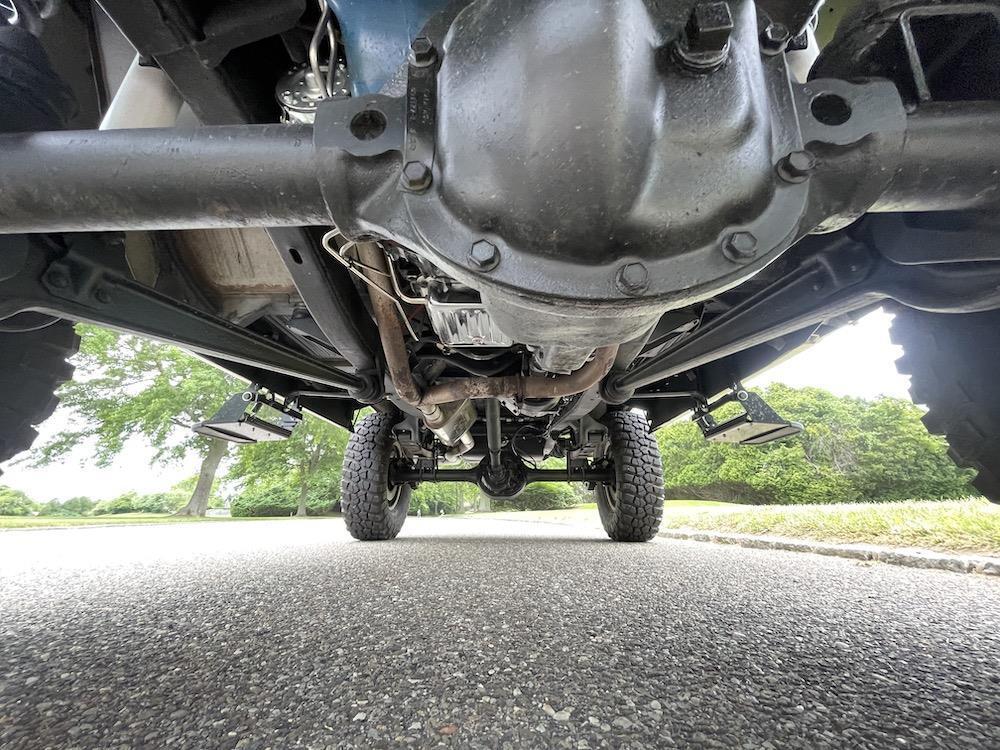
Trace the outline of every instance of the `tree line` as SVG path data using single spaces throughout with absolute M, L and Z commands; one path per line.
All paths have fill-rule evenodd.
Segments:
M 761 392 L 767 402 L 784 418 L 805 424 L 804 432 L 793 438 L 760 446 L 741 446 L 705 441 L 695 423 L 672 424 L 657 433 L 668 496 L 680 499 L 703 499 L 752 504 L 797 504 L 957 498 L 976 494 L 971 485 L 972 471 L 956 467 L 948 455 L 945 439 L 929 434 L 921 421 L 923 410 L 906 400 L 884 397 L 873 400 L 837 396 L 819 388 L 793 388 L 775 383 Z M 732 404 L 730 414 L 739 409 Z
M 308 414 L 288 440 L 241 446 L 194 434 L 189 426 L 211 416 L 227 397 L 247 385 L 200 359 L 172 347 L 82 324 L 75 379 L 61 388 L 59 396 L 72 417 L 68 427 L 21 459 L 38 468 L 57 462 L 81 445 L 89 448 L 88 460 L 100 467 L 110 466 L 133 438 L 147 442 L 154 449 L 153 462 L 175 463 L 193 455 L 200 459 L 199 473 L 165 492 L 146 495 L 131 493 L 84 508 L 83 497 L 61 504 L 31 504 L 30 497 L 0 502 L 0 509 L 31 506 L 31 512 L 62 513 L 170 512 L 204 516 L 210 504 L 222 504 L 221 483 L 234 516 L 323 514 L 338 509 L 341 464 L 349 432 Z M 795 438 L 763 446 L 741 447 L 705 441 L 693 422 L 670 425 L 658 432 L 668 499 L 707 499 L 743 503 L 820 503 L 956 497 L 972 494 L 969 472 L 953 466 L 943 440 L 927 433 L 920 420 L 923 411 L 909 402 L 890 398 L 871 400 L 839 397 L 820 389 L 773 385 L 765 390 L 764 397 L 785 418 L 805 423 L 807 429 Z M 422 484 L 413 495 L 410 512 L 434 515 L 483 507 L 477 489 L 471 485 Z M 592 499 L 581 485 L 543 483 L 531 486 L 518 497 L 492 504 L 493 509 L 537 509 L 566 507 Z

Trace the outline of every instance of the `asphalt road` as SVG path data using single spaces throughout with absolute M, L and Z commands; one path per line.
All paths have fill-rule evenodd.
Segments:
M 1000 579 L 902 568 L 801 554 L 662 540 L 644 545 L 614 545 L 589 529 L 517 522 L 410 518 L 400 540 L 368 545 L 348 540 L 339 521 L 293 521 L 98 529 L 0 532 L 0 748 L 324 748 L 422 746 L 497 747 L 1000 748 Z

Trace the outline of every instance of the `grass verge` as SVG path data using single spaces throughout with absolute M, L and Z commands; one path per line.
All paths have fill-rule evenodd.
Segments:
M 783 506 L 779 505 L 751 506 L 708 501 L 666 500 L 661 529 L 777 536 L 833 543 L 861 543 L 892 547 L 915 547 L 959 553 L 974 553 L 1000 556 L 1000 507 L 980 498 L 951 501 L 910 501 L 893 503 Z M 513 520 L 533 520 L 596 526 L 600 525 L 595 503 L 566 509 L 549 511 L 504 512 L 476 515 Z
M 709 510 L 676 508 L 666 510 L 661 528 L 789 537 L 836 543 L 863 543 L 899 547 L 917 547 L 955 552 L 1000 555 L 1000 507 L 981 498 L 951 501 L 913 501 L 889 503 L 798 506 L 731 506 Z
M 79 517 L 39 516 L 0 516 L 0 529 L 64 527 L 118 525 L 181 523 L 212 522 L 239 520 L 225 517 L 193 517 L 162 514 L 129 513 L 125 514 Z

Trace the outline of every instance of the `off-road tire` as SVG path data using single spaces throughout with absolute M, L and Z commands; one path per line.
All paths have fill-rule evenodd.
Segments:
M 16 333 L 0 332 L 0 422 L 0 463 L 31 447 L 37 435 L 35 428 L 53 413 L 59 401 L 54 391 L 71 377 L 74 369 L 66 360 L 77 352 L 80 342 L 71 322 L 60 320 L 41 329 Z
M 598 484 L 595 492 L 602 525 L 611 540 L 625 542 L 645 542 L 656 536 L 662 519 L 664 494 L 661 458 L 657 444 L 650 431 L 648 423 L 642 415 L 628 411 L 613 411 L 605 417 L 604 422 L 608 429 L 608 437 L 602 453 L 604 458 L 612 461 L 615 479 L 613 485 Z
M 380 541 L 396 538 L 406 518 L 412 489 L 407 485 L 392 487 L 389 482 L 389 470 L 394 457 L 395 439 L 392 431 L 396 420 L 392 416 L 374 412 L 362 419 L 348 443 L 343 464 L 341 491 L 341 503 L 348 531 L 356 539 L 364 541 Z
M 945 436 L 949 445 L 949 455 L 958 464 L 978 471 L 973 485 L 993 502 L 1000 502 L 1000 391 L 997 384 L 997 366 L 1000 349 L 1000 311 L 970 314 L 939 314 L 901 308 L 893 321 L 891 333 L 893 342 L 903 347 L 904 353 L 897 361 L 898 372 L 912 376 L 910 390 L 913 401 L 929 408 L 922 419 L 929 432 Z

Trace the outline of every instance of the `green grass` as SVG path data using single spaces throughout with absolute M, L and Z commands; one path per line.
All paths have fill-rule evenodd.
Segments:
M 476 513 L 475 517 L 493 517 L 502 519 L 523 520 L 535 520 L 562 523 L 573 523 L 600 526 L 596 502 L 580 504 L 566 509 L 542 511 L 499 511 L 491 513 Z M 703 508 L 709 510 L 713 510 L 717 508 L 735 508 L 744 507 L 721 502 L 692 500 L 666 500 L 665 505 L 666 512 L 672 512 L 676 509 Z
M 699 500 L 666 500 L 664 504 L 665 511 L 672 511 L 676 509 L 696 508 L 731 509 L 745 507 L 738 505 L 719 501 Z
M 864 543 L 902 547 L 919 547 L 951 551 L 1000 555 L 1000 507 L 980 499 L 935 502 L 913 501 L 892 503 L 797 506 L 748 506 L 708 501 L 666 500 L 662 528 L 780 536 L 829 542 Z M 195 518 L 156 514 L 122 514 L 79 518 L 16 516 L 0 516 L 0 529 L 115 525 L 277 520 L 273 518 Z M 549 511 L 500 512 L 475 516 L 578 524 L 600 527 L 596 504 L 588 503 L 568 509 Z
M 174 523 L 210 522 L 237 520 L 223 517 L 192 517 L 161 514 L 128 513 L 110 515 L 79 517 L 37 516 L 0 516 L 0 529 L 63 527 L 115 525 L 157 524 Z
M 840 543 L 865 543 L 903 547 L 919 547 L 958 552 L 971 552 L 1000 555 L 1000 507 L 982 499 L 951 501 L 913 501 L 889 503 L 798 506 L 745 506 L 720 504 L 716 509 L 671 509 L 665 513 L 662 528 L 780 536 Z
M 863 543 L 899 547 L 917 547 L 964 553 L 1000 555 L 1000 507 L 982 499 L 949 501 L 914 501 L 876 504 L 808 505 L 792 506 L 750 506 L 712 501 L 666 500 L 661 528 L 779 536 L 836 543 Z M 477 515 L 497 518 L 567 523 L 599 527 L 599 517 L 594 503 L 561 510 L 545 511 L 503 512 Z

